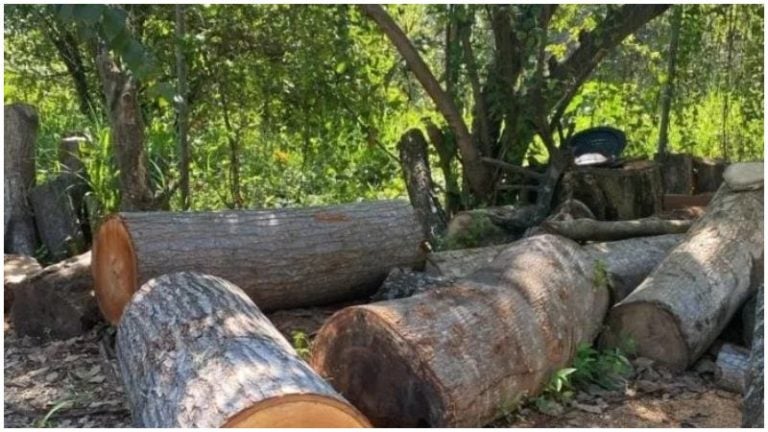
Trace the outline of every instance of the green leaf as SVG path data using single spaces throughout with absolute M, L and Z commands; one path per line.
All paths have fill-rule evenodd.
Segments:
M 104 6 L 92 4 L 85 4 L 83 5 L 74 5 L 73 15 L 87 25 L 91 26 L 97 23 L 101 19 Z

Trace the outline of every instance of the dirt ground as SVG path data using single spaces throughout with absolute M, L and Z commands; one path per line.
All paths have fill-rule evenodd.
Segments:
M 131 416 L 121 385 L 113 352 L 107 342 L 113 330 L 106 326 L 97 327 L 83 337 L 37 344 L 27 338 L 18 338 L 6 318 L 4 330 L 4 427 L 131 427 Z M 578 392 L 571 401 L 551 407 L 545 414 L 529 403 L 489 426 L 496 427 L 740 427 L 740 395 L 718 389 L 713 383 L 714 363 L 705 357 L 693 370 L 680 375 L 673 375 L 641 359 L 635 363 L 635 372 L 625 389 L 611 392 L 596 388 Z M 269 317 L 290 340 L 294 330 L 312 336 L 326 318 L 333 313 L 334 307 L 277 312 Z

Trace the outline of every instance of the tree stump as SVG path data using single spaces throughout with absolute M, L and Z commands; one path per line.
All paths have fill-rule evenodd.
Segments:
M 424 236 L 413 208 L 405 201 L 378 201 L 334 206 L 266 211 L 188 212 L 181 213 L 165 212 L 120 213 L 109 218 L 102 224 L 95 240 L 93 268 L 96 294 L 105 317 L 112 323 L 118 322 L 123 309 L 141 283 L 165 273 L 179 271 L 201 271 L 228 279 L 239 285 L 264 311 L 322 305 L 371 295 L 394 266 L 422 266 L 425 252 L 422 248 Z
M 35 161 L 36 141 L 39 124 L 38 115 L 32 106 L 20 103 L 5 105 L 4 154 L 4 223 L 5 240 L 4 252 L 32 256 L 36 251 L 36 234 L 31 210 L 27 200 L 28 191 L 35 185 Z
M 42 268 L 35 258 L 21 255 L 14 255 L 4 254 L 4 310 L 6 313 L 10 310 L 13 300 L 13 293 L 16 286 L 24 280 L 42 269 Z
M 86 248 L 86 243 L 79 216 L 75 197 L 79 192 L 75 190 L 77 183 L 69 174 L 62 174 L 49 181 L 30 190 L 29 197 L 34 213 L 35 224 L 41 239 L 53 261 L 59 261 L 73 255 L 83 252 Z M 82 195 L 78 201 L 82 202 Z
M 575 167 L 567 171 L 563 176 L 556 192 L 556 202 L 561 203 L 568 199 L 574 199 L 582 202 L 589 208 L 598 220 L 628 220 L 648 217 L 662 211 L 662 186 L 661 173 L 658 165 L 650 161 L 635 161 L 618 168 Z
M 89 330 L 96 324 L 102 321 L 93 292 L 93 280 L 91 276 L 91 253 L 87 252 L 43 269 L 15 286 L 14 300 L 11 312 L 14 327 L 19 335 L 45 339 L 66 339 L 81 335 Z
M 579 343 L 592 340 L 599 330 L 608 304 L 608 291 L 595 280 L 594 260 L 573 241 L 550 235 L 541 235 L 518 241 L 500 253 L 491 263 L 447 287 L 435 289 L 408 298 L 346 308 L 332 316 L 319 332 L 314 343 L 312 365 L 377 426 L 480 427 L 500 416 L 500 405 L 540 393 L 552 374 L 569 363 Z
M 681 370 L 694 362 L 720 333 L 750 294 L 750 277 L 755 259 L 763 254 L 763 191 L 734 192 L 725 183 L 713 199 L 707 213 L 693 225 L 686 237 L 633 293 L 613 308 L 608 321 L 607 344 L 617 345 L 628 339 L 634 341 L 638 355 L 656 360 L 672 369 Z
M 687 154 L 666 154 L 661 160 L 661 166 L 663 182 L 663 189 L 665 194 L 674 194 L 691 195 L 694 190 L 693 163 L 693 158 Z
M 160 276 L 144 284 L 126 310 L 117 330 L 116 356 L 136 427 L 170 428 L 217 427 L 367 427 L 368 422 L 305 363 L 291 346 L 241 289 L 223 279 L 198 273 L 183 272 Z
M 727 164 L 723 161 L 715 161 L 703 158 L 694 157 L 692 163 L 693 169 L 694 185 L 693 194 L 714 193 L 719 188 L 723 181 L 723 174 Z

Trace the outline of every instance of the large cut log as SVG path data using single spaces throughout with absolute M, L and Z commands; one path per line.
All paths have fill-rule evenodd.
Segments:
M 694 194 L 711 193 L 715 193 L 722 183 L 723 179 L 723 174 L 727 164 L 723 161 L 716 161 L 697 157 L 693 157 Z
M 636 288 L 681 240 L 684 236 L 680 234 L 670 234 L 657 236 L 635 238 L 617 241 L 587 244 L 583 247 L 593 258 L 601 263 L 607 277 L 613 303 L 620 301 Z M 511 246 L 507 244 L 477 248 L 429 253 L 426 259 L 425 272 L 427 276 L 435 279 L 433 286 L 443 282 L 438 279 L 446 279 L 463 277 L 488 264 L 502 251 Z
M 394 266 L 422 266 L 425 252 L 422 248 L 424 236 L 412 207 L 405 201 L 378 201 L 335 206 L 265 211 L 239 211 L 183 213 L 159 212 L 121 213 L 109 218 L 102 224 L 95 239 L 93 268 L 96 293 L 101 310 L 110 322 L 117 323 L 124 307 L 141 284 L 154 277 L 173 271 L 200 271 L 228 279 L 239 286 L 265 311 L 319 305 L 371 295 Z
M 718 353 L 716 361 L 716 371 L 715 376 L 717 385 L 722 388 L 729 391 L 741 394 L 745 391 L 746 386 L 746 382 L 749 366 L 749 358 L 750 352 L 746 348 L 731 344 L 725 342 Z
M 79 216 L 75 197 L 80 193 L 75 190 L 78 183 L 76 179 L 69 174 L 61 174 L 49 181 L 30 190 L 29 199 L 34 212 L 35 225 L 52 261 L 58 261 L 83 252 L 86 248 L 86 243 Z M 82 194 L 78 199 L 82 202 Z
M 689 231 L 685 241 L 675 248 L 647 279 L 629 296 L 613 308 L 609 318 L 606 342 L 610 344 L 622 344 L 624 340 L 633 340 L 638 355 L 656 360 L 673 369 L 683 369 L 694 362 L 720 333 L 750 294 L 750 278 L 754 259 L 763 254 L 763 191 L 733 192 L 725 182 L 712 201 L 708 211 Z
M 598 220 L 628 220 L 648 217 L 657 213 L 662 210 L 662 184 L 660 168 L 657 164 L 649 161 L 635 161 L 618 168 L 577 167 L 565 172 L 556 192 L 556 199 L 558 203 L 570 199 L 575 199 L 585 203 Z
M 91 252 L 86 253 L 47 267 L 15 286 L 11 315 L 15 329 L 19 335 L 45 339 L 65 339 L 82 335 L 102 320 L 93 293 L 93 281 L 91 275 Z
M 687 154 L 665 154 L 661 161 L 664 193 L 669 194 L 678 194 L 689 195 L 693 193 L 694 189 L 694 179 L 693 158 Z
M 36 140 L 39 124 L 38 115 L 32 106 L 20 103 L 5 105 L 4 140 L 4 229 L 5 236 L 4 252 L 32 256 L 36 250 L 36 234 L 31 210 L 27 200 L 28 190 L 35 184 L 35 160 Z
M 117 331 L 116 354 L 124 387 L 130 403 L 135 426 L 156 428 L 227 427 L 363 427 L 368 425 L 367 421 L 310 368 L 250 299 L 236 286 L 220 278 L 199 273 L 181 272 L 161 276 L 144 284 L 126 309 Z
M 550 235 L 539 235 L 519 241 L 500 253 L 492 263 L 447 287 L 435 289 L 408 298 L 346 308 L 332 316 L 319 332 L 314 343 L 312 365 L 377 426 L 475 427 L 485 425 L 501 414 L 499 408 L 503 403 L 538 394 L 552 374 L 569 363 L 579 343 L 592 340 L 600 328 L 609 302 L 607 288 L 596 283 L 594 261 L 576 242 Z
M 727 167 L 723 175 L 724 180 L 730 187 L 733 191 L 743 191 L 763 189 L 764 185 L 764 165 L 762 161 L 760 162 L 751 162 L 732 164 Z
M 590 219 L 579 219 L 568 221 L 548 221 L 542 224 L 542 229 L 553 234 L 557 234 L 578 241 L 613 241 L 636 237 L 656 236 L 657 235 L 686 233 L 693 223 L 691 220 L 667 220 L 655 218 L 644 218 L 643 219 L 616 221 L 598 221 Z
M 751 352 L 749 362 L 749 372 L 747 376 L 746 389 L 742 405 L 742 427 L 759 428 L 764 428 L 764 318 L 764 287 L 762 284 L 758 289 L 755 313 L 755 324 Z
M 10 310 L 13 300 L 13 293 L 17 285 L 30 276 L 41 270 L 42 268 L 36 259 L 32 257 L 20 255 L 14 255 L 4 254 L 4 311 L 7 312 Z

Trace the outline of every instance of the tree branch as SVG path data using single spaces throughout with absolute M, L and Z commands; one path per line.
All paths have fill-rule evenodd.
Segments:
M 483 157 L 482 160 L 484 163 L 495 166 L 507 171 L 529 177 L 538 180 L 544 179 L 544 175 L 540 173 L 515 165 L 499 160 L 487 157 Z

